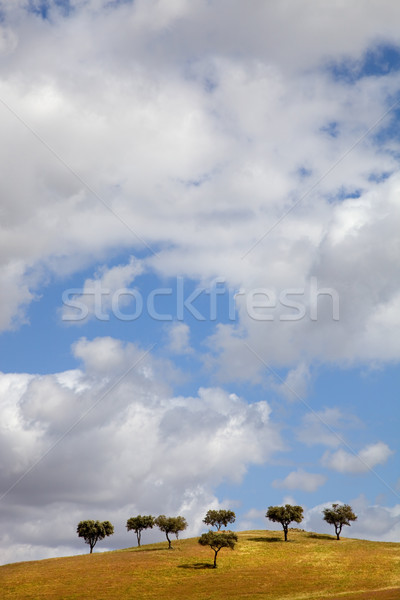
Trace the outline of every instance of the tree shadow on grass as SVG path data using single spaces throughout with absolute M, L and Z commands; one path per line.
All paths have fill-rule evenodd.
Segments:
M 336 540 L 336 537 L 332 536 L 333 535 L 325 534 L 309 533 L 307 537 L 315 539 L 323 540 L 334 541 Z
M 260 542 L 268 542 L 266 543 L 278 542 L 283 541 L 283 538 L 274 536 L 269 536 L 271 537 L 265 537 L 249 538 L 249 541 Z
M 213 564 L 209 563 L 196 563 L 192 564 L 188 564 L 178 565 L 178 568 L 189 569 L 214 569 Z
M 168 547 L 156 548 L 147 548 L 139 547 L 135 547 L 131 549 L 128 549 L 128 551 L 145 552 L 154 552 L 168 550 Z

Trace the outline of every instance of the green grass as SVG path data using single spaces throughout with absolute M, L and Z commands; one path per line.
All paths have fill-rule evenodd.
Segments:
M 299 531 L 289 531 L 289 542 L 283 543 L 282 532 L 251 531 L 238 533 L 239 541 L 234 551 L 224 549 L 220 551 L 217 570 L 209 568 L 213 557 L 212 551 L 199 545 L 196 538 L 174 542 L 174 550 L 168 550 L 166 543 L 156 544 L 110 552 L 13 564 L 0 567 L 0 596 L 2 600 L 67 600 L 87 598 L 91 600 L 158 600 L 162 598 L 170 600 L 217 600 L 242 598 L 248 600 L 302 600 L 325 599 L 362 600 L 400 600 L 400 544 L 364 541 L 344 538 L 338 541 L 328 536 Z

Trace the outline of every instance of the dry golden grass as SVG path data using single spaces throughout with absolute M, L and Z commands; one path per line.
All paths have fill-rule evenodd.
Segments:
M 212 563 L 212 550 L 198 546 L 197 539 L 180 540 L 174 544 L 174 550 L 168 551 L 166 543 L 150 545 L 113 552 L 13 564 L 0 567 L 0 596 L 2 600 L 79 600 L 83 598 L 91 600 L 157 600 L 164 598 L 171 600 L 220 600 L 242 598 L 248 600 L 311 600 L 315 599 L 372 600 L 400 600 L 400 544 L 363 541 L 344 538 L 338 542 L 331 537 L 298 531 L 289 531 L 289 543 L 282 542 L 282 532 L 251 531 L 239 533 L 239 542 L 234 551 L 221 549 L 216 570 L 207 567 Z

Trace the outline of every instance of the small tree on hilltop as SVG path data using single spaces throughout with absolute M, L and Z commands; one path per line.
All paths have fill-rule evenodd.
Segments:
M 175 517 L 175 526 L 174 531 L 177 541 L 179 538 L 179 533 L 187 528 L 187 523 L 185 518 L 181 516 L 177 516 L 179 517 Z
M 238 538 L 236 534 L 230 531 L 228 532 L 216 532 L 210 530 L 209 532 L 201 535 L 198 541 L 199 544 L 203 546 L 210 546 L 214 553 L 214 557 L 213 568 L 217 568 L 217 556 L 219 552 L 222 548 L 229 548 L 233 550 Z
M 341 505 L 334 503 L 331 508 L 325 508 L 323 511 L 323 518 L 329 525 L 334 525 L 337 538 L 337 540 L 340 540 L 340 534 L 342 530 L 343 525 L 349 526 L 351 525 L 350 521 L 354 521 L 357 520 L 357 516 L 354 513 L 350 505 L 345 504 Z
M 300 506 L 294 506 L 287 504 L 284 506 L 270 506 L 267 511 L 266 516 L 271 521 L 280 523 L 282 525 L 284 533 L 284 540 L 287 541 L 288 529 L 289 525 L 292 521 L 299 523 L 303 520 L 303 508 Z
M 77 529 L 78 537 L 84 537 L 85 543 L 89 544 L 90 548 L 90 553 L 92 553 L 93 549 L 97 542 L 114 533 L 114 528 L 112 524 L 108 521 L 101 522 L 99 521 L 87 520 L 79 522 Z
M 221 526 L 227 527 L 228 523 L 235 523 L 236 516 L 234 512 L 230 510 L 226 510 L 220 509 L 222 510 L 208 510 L 206 516 L 203 520 L 204 524 L 217 528 L 217 531 L 220 531 Z
M 165 515 L 161 515 L 156 518 L 154 522 L 157 527 L 166 534 L 166 536 L 168 543 L 168 548 L 172 550 L 172 545 L 169 536 L 170 534 L 174 534 L 178 537 L 179 532 L 185 530 L 187 527 L 187 523 L 185 518 L 181 516 L 175 517 L 166 517 Z
M 155 521 L 154 517 L 150 515 L 145 516 L 137 515 L 139 516 L 128 518 L 126 526 L 128 531 L 133 531 L 136 533 L 138 546 L 139 548 L 141 545 L 141 537 L 142 531 L 149 528 L 153 528 Z

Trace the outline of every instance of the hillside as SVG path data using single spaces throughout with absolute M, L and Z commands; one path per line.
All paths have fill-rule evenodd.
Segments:
M 400 600 L 400 544 L 364 541 L 344 538 L 338 542 L 329 536 L 290 530 L 288 543 L 282 542 L 282 532 L 250 531 L 238 533 L 239 541 L 234 551 L 223 549 L 219 554 L 217 570 L 209 569 L 213 554 L 210 549 L 200 547 L 196 538 L 175 541 L 173 551 L 168 551 L 166 543 L 156 544 L 104 553 L 11 564 L 0 567 L 1 600 L 70 600 L 75 599 L 118 600 L 137 599 L 144 600 L 175 599 L 215 600 L 242 598 L 248 600 L 262 599 L 281 600 L 335 599 L 352 600 Z

